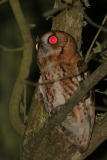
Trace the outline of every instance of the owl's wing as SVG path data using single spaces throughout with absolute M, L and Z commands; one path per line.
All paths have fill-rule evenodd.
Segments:
M 62 124 L 62 125 L 65 129 L 67 133 L 67 136 L 66 136 L 69 141 L 73 144 L 77 146 L 81 152 L 85 151 L 87 148 L 89 144 L 90 139 L 92 132 L 93 125 L 94 121 L 94 117 L 91 116 L 94 116 L 94 109 L 92 108 L 95 108 L 90 105 L 92 104 L 87 104 L 87 102 L 84 103 L 80 102 L 79 104 L 75 106 L 72 112 L 73 113 L 70 113 Z M 87 99 L 87 101 L 90 101 L 90 99 Z
M 47 87 L 43 85 L 42 87 L 41 84 L 38 88 L 37 92 L 38 98 L 38 99 L 41 104 L 46 110 L 49 114 L 50 115 L 51 115 L 50 112 L 51 112 L 51 108 L 49 108 L 49 103 L 46 99 Z M 40 75 L 39 82 L 40 83 L 44 82 L 42 80 L 42 78 Z

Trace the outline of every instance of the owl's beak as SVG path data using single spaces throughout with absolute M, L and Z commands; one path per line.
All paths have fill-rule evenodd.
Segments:
M 36 49 L 38 52 L 38 43 L 36 43 Z
M 35 48 L 36 46 L 36 51 L 38 51 L 39 47 L 40 39 L 37 35 L 36 41 L 36 45 Z

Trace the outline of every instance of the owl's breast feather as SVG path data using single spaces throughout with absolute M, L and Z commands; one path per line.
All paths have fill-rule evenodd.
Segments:
M 54 108 L 58 107 L 57 106 L 65 104 L 65 103 L 72 95 L 75 89 L 78 87 L 79 83 L 77 78 L 74 78 L 70 79 L 60 80 L 51 84 L 47 84 L 41 85 L 39 86 L 39 90 L 43 97 L 44 104 L 48 104 L 47 105 L 46 109 L 48 107 L 50 111 Z M 43 83 L 44 82 L 42 78 L 42 75 L 39 80 L 39 83 Z M 49 78 L 49 73 L 48 72 L 48 76 Z M 51 75 L 50 75 L 51 78 L 53 76 Z M 54 75 L 56 78 L 58 77 Z M 52 81 L 51 79 L 50 81 Z M 46 78 L 46 75 L 45 76 Z

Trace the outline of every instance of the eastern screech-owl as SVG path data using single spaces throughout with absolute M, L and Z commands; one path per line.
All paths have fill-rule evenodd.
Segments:
M 65 79 L 54 82 L 50 84 L 39 85 L 38 90 L 38 94 L 41 102 L 41 98 L 42 96 L 42 101 L 46 111 L 50 113 L 60 105 L 64 104 L 72 95 L 73 93 L 77 88 L 82 80 L 87 76 L 86 72 L 83 74 L 78 75 L 80 71 L 79 64 L 83 63 L 82 57 L 79 55 L 74 38 L 70 35 L 64 32 L 60 31 L 51 31 L 46 33 L 42 36 L 43 37 L 38 38 L 37 42 L 38 44 L 38 50 L 37 59 L 41 74 L 39 81 L 41 83 L 42 83 L 48 80 L 49 81 L 55 81 L 56 79 L 63 78 L 63 77 L 77 74 L 78 76 Z M 61 125 L 61 128 L 62 132 L 69 141 L 72 144 L 76 145 L 79 149 L 81 151 L 85 151 L 88 146 L 90 139 L 94 122 L 94 106 L 91 99 L 91 97 L 88 93 L 88 95 L 81 99 L 81 100 L 73 109 L 71 113 L 69 113 L 64 121 Z

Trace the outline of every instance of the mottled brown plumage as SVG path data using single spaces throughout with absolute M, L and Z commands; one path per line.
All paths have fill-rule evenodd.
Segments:
M 84 63 L 81 57 L 77 51 L 76 43 L 75 42 L 74 38 L 70 35 L 64 32 L 58 31 L 52 31 L 48 32 L 38 39 L 38 46 L 39 44 L 37 59 L 41 74 L 39 81 L 41 83 L 42 83 L 47 80 L 50 81 L 54 81 L 59 78 L 63 78 L 65 76 L 70 76 L 77 74 L 77 75 L 81 72 L 81 68 Z M 61 125 L 61 128 L 62 132 L 69 141 L 72 144 L 76 145 L 79 149 L 81 151 L 85 151 L 88 146 L 90 139 L 94 122 L 94 107 L 90 95 L 87 95 L 75 106 L 71 113 L 68 114 L 65 120 Z M 81 81 L 87 77 L 87 73 L 86 72 L 83 74 L 75 77 L 62 80 L 55 82 L 51 84 L 40 85 L 38 89 L 39 97 L 42 97 L 42 101 L 45 108 L 49 113 L 55 109 L 60 105 L 65 104 L 65 102 L 69 99 L 80 84 Z M 55 41 L 56 42 L 52 41 L 52 44 L 50 38 Z M 53 37 L 57 38 L 55 40 Z

